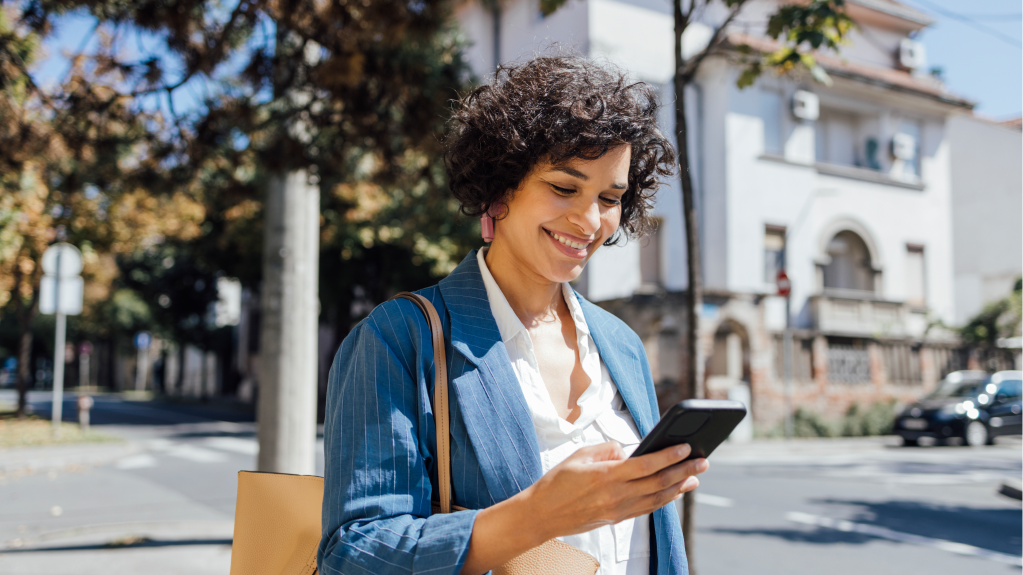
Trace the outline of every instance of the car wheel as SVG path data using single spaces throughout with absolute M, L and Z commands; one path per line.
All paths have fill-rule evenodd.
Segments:
M 971 447 L 979 447 L 985 445 L 988 441 L 988 432 L 986 426 L 980 421 L 972 421 L 966 428 L 964 435 L 964 439 L 966 444 Z
M 904 437 L 902 439 L 902 446 L 907 447 L 915 447 L 919 445 L 918 439 L 912 439 Z

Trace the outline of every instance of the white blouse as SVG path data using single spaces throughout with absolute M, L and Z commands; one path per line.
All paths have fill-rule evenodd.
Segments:
M 640 438 L 634 421 L 599 355 L 574 292 L 567 283 L 563 284 L 563 295 L 575 324 L 580 361 L 591 383 L 578 400 L 580 415 L 573 424 L 559 416 L 541 377 L 532 343 L 527 330 L 514 312 L 484 262 L 486 249 L 480 249 L 477 256 L 491 309 L 531 414 L 539 445 L 543 474 L 581 448 L 614 440 L 622 444 L 626 454 L 631 454 L 639 444 Z M 647 575 L 650 570 L 650 514 L 603 527 L 584 533 L 556 538 L 594 556 L 600 564 L 598 575 Z

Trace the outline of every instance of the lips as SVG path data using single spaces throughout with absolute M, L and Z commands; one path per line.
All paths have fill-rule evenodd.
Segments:
M 588 248 L 591 243 L 579 238 L 562 234 L 543 228 L 547 235 L 562 252 L 571 257 L 578 258 L 585 258 L 588 253 Z

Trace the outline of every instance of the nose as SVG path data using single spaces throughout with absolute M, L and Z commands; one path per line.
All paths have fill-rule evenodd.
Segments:
M 601 222 L 601 218 L 599 202 L 599 198 L 592 201 L 581 198 L 573 207 L 573 211 L 569 215 L 569 221 L 580 228 L 581 235 L 588 236 L 592 235 L 599 231 Z

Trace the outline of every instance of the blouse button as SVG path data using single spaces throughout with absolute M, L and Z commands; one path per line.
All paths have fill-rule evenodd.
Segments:
M 576 433 L 578 434 L 576 434 L 572 436 L 572 440 L 574 443 L 578 443 L 582 442 L 583 439 L 582 434 Z

